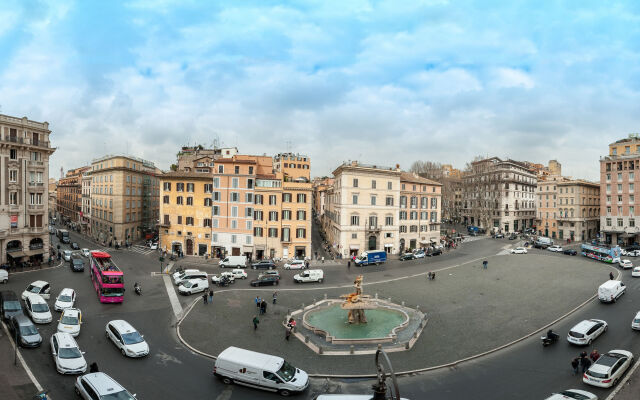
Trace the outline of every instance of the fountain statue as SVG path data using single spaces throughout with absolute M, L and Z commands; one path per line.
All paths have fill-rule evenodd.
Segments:
M 364 295 L 362 292 L 362 287 L 363 275 L 356 276 L 354 283 L 355 291 L 356 292 L 339 296 L 346 300 L 341 304 L 341 308 L 348 311 L 348 322 L 351 324 L 362 324 L 367 322 L 364 310 L 367 309 L 374 309 L 378 308 L 377 304 L 371 301 L 369 295 Z

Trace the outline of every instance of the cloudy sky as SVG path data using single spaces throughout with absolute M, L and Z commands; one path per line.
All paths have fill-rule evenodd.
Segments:
M 242 153 L 271 154 L 289 150 L 310 155 L 313 175 L 329 174 L 340 162 L 351 159 L 406 168 L 415 160 L 431 160 L 461 166 L 478 154 L 542 162 L 558 158 L 566 175 L 598 180 L 598 157 L 607 152 L 607 144 L 640 129 L 640 2 L 596 1 L 402 1 L 233 1 L 145 0 L 126 2 L 104 1 L 5 1 L 0 2 L 0 113 L 51 123 L 53 145 L 58 148 L 51 160 L 52 176 L 108 153 L 127 153 L 155 161 L 160 168 L 167 169 L 181 145 L 196 144 L 210 145 L 217 139 L 226 146 L 237 146 Z

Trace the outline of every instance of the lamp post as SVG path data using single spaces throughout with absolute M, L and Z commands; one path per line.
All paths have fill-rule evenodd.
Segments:
M 162 256 L 159 257 L 160 265 L 160 273 L 162 274 L 163 269 L 163 265 L 164 257 Z

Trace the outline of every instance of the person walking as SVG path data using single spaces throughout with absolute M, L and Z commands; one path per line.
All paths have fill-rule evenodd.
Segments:
M 205 292 L 202 297 L 203 299 L 203 304 L 207 304 L 207 293 Z
M 592 362 L 596 362 L 599 359 L 600 355 L 597 349 L 594 349 L 590 354 L 589 356 Z
M 99 372 L 98 366 L 96 362 L 93 362 L 90 364 L 89 373 L 95 373 Z
M 291 334 L 291 328 L 288 324 L 285 330 L 285 338 L 288 342 L 289 341 Z
M 590 359 L 587 357 L 583 357 L 581 358 L 582 372 L 584 373 L 588 370 L 592 363 Z
M 610 278 L 610 280 L 614 280 L 614 277 L 613 272 L 610 272 L 609 276 Z
M 264 300 L 261 301 L 260 310 L 261 314 L 266 314 L 267 304 L 268 303 Z
M 290 318 L 287 325 L 291 330 L 293 332 L 295 330 L 296 326 L 296 322 L 294 318 Z
M 350 270 L 351 263 L 351 259 L 349 259 L 347 263 L 348 270 Z
M 254 303 L 255 303 L 257 308 L 260 308 L 260 303 L 261 301 L 259 296 L 256 296 L 255 300 L 254 298 Z
M 260 321 L 259 320 L 257 315 L 255 315 L 252 321 L 253 322 L 254 330 L 257 330 L 258 325 Z
M 274 291 L 273 295 L 272 296 L 273 300 L 273 304 L 275 305 L 277 301 L 277 291 Z
M 213 298 L 214 294 L 213 290 L 210 290 L 209 293 L 209 302 L 211 303 L 213 302 Z
M 571 362 L 571 365 L 573 369 L 574 375 L 578 374 L 579 360 L 576 356 Z
M 324 264 L 325 257 L 323 256 L 322 255 L 321 262 Z
M 488 261 L 484 260 L 486 261 L 483 261 L 483 269 L 487 269 L 488 265 Z

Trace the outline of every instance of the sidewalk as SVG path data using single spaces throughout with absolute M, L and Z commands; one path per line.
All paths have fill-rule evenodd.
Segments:
M 0 378 L 1 398 L 4 400 L 19 400 L 32 398 L 38 391 L 35 386 L 31 381 L 18 359 L 17 365 L 14 365 L 14 350 L 4 328 L 0 328 Z
M 614 400 L 634 400 L 638 399 L 638 393 L 640 393 L 640 368 L 637 368 L 633 373 L 626 382 L 619 392 L 615 395 Z

